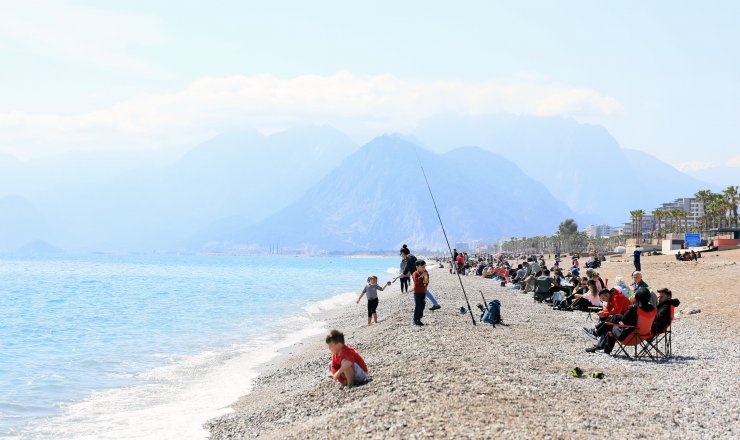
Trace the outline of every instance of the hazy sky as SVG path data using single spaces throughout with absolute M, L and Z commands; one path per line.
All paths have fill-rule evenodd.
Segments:
M 361 141 L 381 132 L 411 130 L 419 119 L 443 111 L 477 114 L 508 112 L 523 114 L 568 116 L 605 125 L 624 147 L 644 150 L 674 164 L 692 161 L 723 162 L 740 155 L 740 136 L 736 133 L 740 102 L 740 7 L 737 2 L 622 1 L 618 2 L 572 1 L 553 2 L 435 1 L 196 1 L 128 0 L 124 2 L 0 0 L 0 151 L 27 158 L 72 149 L 156 148 L 192 144 L 225 130 L 252 125 L 267 131 L 302 122 L 329 122 Z

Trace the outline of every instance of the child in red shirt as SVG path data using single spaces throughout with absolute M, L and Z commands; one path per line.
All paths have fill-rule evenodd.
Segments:
M 421 320 L 423 316 L 423 312 L 425 307 L 425 299 L 427 291 L 427 286 L 429 282 L 429 275 L 426 269 L 424 260 L 417 260 L 416 265 L 416 270 L 413 274 L 414 292 L 415 307 L 413 317 L 414 325 L 420 326 L 424 325 Z
M 352 347 L 344 344 L 344 337 L 343 333 L 335 329 L 329 331 L 326 337 L 326 343 L 332 355 L 330 366 L 330 370 L 334 379 L 344 385 L 350 386 L 363 383 L 367 380 L 368 369 L 362 356 Z

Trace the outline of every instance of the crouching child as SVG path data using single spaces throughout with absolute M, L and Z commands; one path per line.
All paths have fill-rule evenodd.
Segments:
M 341 384 L 351 386 L 363 383 L 367 381 L 368 373 L 368 369 L 362 356 L 351 346 L 345 344 L 344 335 L 340 330 L 333 329 L 328 332 L 325 340 L 332 355 L 330 366 L 330 370 L 334 379 Z

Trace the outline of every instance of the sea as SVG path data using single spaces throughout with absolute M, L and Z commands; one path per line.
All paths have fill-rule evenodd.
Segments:
M 398 259 L 371 258 L 118 255 L 62 255 L 46 257 L 0 255 L 0 439 L 203 439 L 209 434 L 202 426 L 205 421 L 229 411 L 229 405 L 248 392 L 260 368 L 278 356 L 280 351 L 308 337 L 321 338 L 328 324 L 322 320 L 328 310 L 353 303 L 369 275 L 388 277 L 397 272 Z M 364 305 L 358 305 L 358 322 L 364 321 Z

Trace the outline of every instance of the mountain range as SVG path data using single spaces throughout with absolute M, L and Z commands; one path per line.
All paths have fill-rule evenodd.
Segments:
M 382 135 L 362 147 L 331 126 L 303 126 L 266 136 L 254 130 L 224 133 L 171 160 L 127 157 L 102 159 L 80 155 L 52 160 L 24 162 L 0 155 L 0 251 L 14 251 L 28 243 L 25 249 L 62 249 L 70 251 L 266 251 L 276 246 L 311 251 L 387 250 L 406 242 L 416 247 L 437 247 L 444 241 L 418 162 L 424 166 L 450 238 L 455 241 L 552 232 L 564 217 L 573 217 L 581 223 L 625 221 L 630 209 L 650 208 L 670 199 L 712 187 L 645 153 L 621 148 L 604 128 L 564 119 L 503 116 L 495 118 L 442 117 L 425 121 L 410 135 Z
M 268 243 L 276 243 L 308 250 L 327 249 L 344 251 L 361 250 L 371 251 L 393 249 L 405 243 L 416 248 L 434 248 L 445 242 L 419 163 L 423 165 L 438 204 L 440 214 L 456 240 L 470 240 L 475 238 L 517 234 L 535 234 L 543 229 L 554 230 L 562 219 L 573 214 L 564 204 L 553 197 L 544 186 L 525 175 L 516 165 L 500 156 L 475 147 L 459 148 L 444 154 L 434 154 L 398 136 L 385 135 L 377 138 L 343 161 L 341 165 L 312 187 L 297 201 L 261 222 L 220 236 L 221 242 L 228 245 L 238 243 L 261 247 Z
M 606 129 L 597 125 L 582 124 L 570 119 L 503 115 L 495 117 L 460 117 L 450 116 L 434 118 L 421 122 L 414 133 L 421 143 L 436 151 L 446 151 L 453 145 L 476 145 L 508 158 L 530 176 L 543 183 L 554 196 L 563 201 L 573 210 L 582 215 L 590 215 L 592 220 L 612 224 L 626 221 L 629 210 L 641 208 L 649 209 L 667 201 L 692 195 L 699 189 L 717 188 L 679 171 L 672 166 L 644 152 L 622 148 Z

